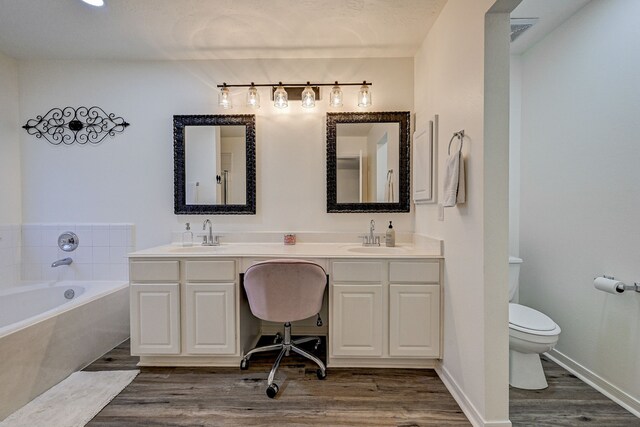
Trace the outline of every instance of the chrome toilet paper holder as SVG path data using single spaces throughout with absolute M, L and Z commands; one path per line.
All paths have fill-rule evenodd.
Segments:
M 632 284 L 627 284 L 623 282 L 620 282 L 620 284 L 616 289 L 619 293 L 623 293 L 625 291 L 630 291 L 632 290 L 636 292 L 640 293 L 640 285 L 637 281 Z M 614 276 L 604 275 L 600 276 L 601 277 L 612 280 L 616 280 Z

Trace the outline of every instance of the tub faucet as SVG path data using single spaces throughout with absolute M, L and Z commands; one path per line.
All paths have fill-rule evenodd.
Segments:
M 68 257 L 66 258 L 55 261 L 51 264 L 51 267 L 57 267 L 63 265 L 69 265 L 73 262 L 72 258 Z

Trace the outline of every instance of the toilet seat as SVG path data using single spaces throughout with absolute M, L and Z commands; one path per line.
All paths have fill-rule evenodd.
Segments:
M 560 328 L 551 318 L 540 312 L 529 307 L 513 303 L 509 303 L 509 328 L 515 330 L 533 335 L 548 336 L 558 335 L 560 332 Z

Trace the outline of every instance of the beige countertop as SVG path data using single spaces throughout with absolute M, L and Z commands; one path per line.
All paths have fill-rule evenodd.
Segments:
M 276 257 L 295 258 L 299 257 L 312 258 L 425 258 L 443 259 L 440 251 L 433 247 L 410 244 L 400 244 L 394 247 L 378 246 L 366 247 L 356 243 L 352 244 L 338 243 L 300 243 L 293 245 L 285 245 L 281 243 L 223 243 L 219 246 L 205 246 L 197 245 L 186 247 L 176 244 L 165 245 L 133 252 L 128 255 L 130 259 L 159 257 L 164 258 L 178 258 L 225 257 Z

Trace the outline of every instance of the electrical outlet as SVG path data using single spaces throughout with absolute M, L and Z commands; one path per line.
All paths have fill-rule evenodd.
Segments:
M 444 221 L 444 208 L 443 204 L 438 204 L 438 221 Z

